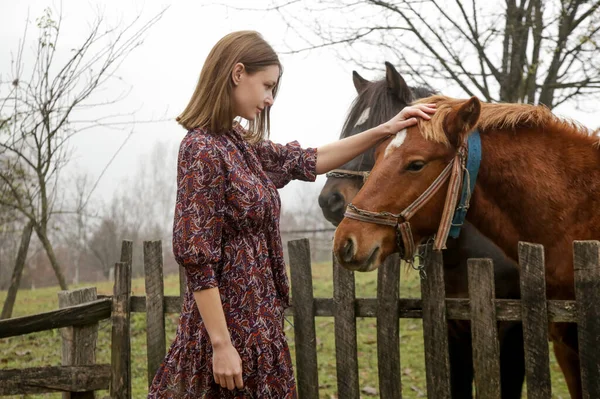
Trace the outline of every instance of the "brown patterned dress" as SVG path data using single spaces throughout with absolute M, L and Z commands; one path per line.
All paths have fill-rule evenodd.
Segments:
M 250 144 L 243 139 L 244 130 L 237 125 L 231 132 L 217 135 L 200 129 L 190 130 L 181 143 L 178 160 L 177 194 L 173 236 L 173 249 L 176 260 L 186 269 L 187 286 L 176 336 L 150 387 L 148 398 L 296 398 L 296 389 L 290 355 L 283 329 L 283 311 L 289 304 L 289 289 L 279 229 L 280 199 L 277 190 L 293 179 L 314 181 L 316 176 L 316 149 L 302 149 L 297 142 L 280 145 L 267 140 L 257 144 Z M 193 292 L 218 286 L 232 342 L 242 359 L 244 389 L 231 391 L 222 388 L 214 382 L 212 370 L 212 349 L 209 338 L 193 297 Z

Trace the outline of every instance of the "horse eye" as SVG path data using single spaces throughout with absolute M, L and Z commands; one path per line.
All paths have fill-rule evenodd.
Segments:
M 414 161 L 410 163 L 409 164 L 406 168 L 407 172 L 408 171 L 416 172 L 422 170 L 425 165 L 425 162 L 423 161 Z

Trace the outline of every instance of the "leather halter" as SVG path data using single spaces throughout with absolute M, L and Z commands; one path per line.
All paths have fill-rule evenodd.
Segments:
M 329 172 L 325 174 L 327 178 L 360 178 L 365 182 L 370 174 L 370 171 L 356 171 L 344 169 L 334 169 Z
M 434 181 L 417 199 L 401 212 L 397 214 L 386 212 L 374 212 L 361 209 L 350 203 L 347 207 L 344 216 L 359 221 L 395 227 L 397 244 L 402 259 L 411 262 L 415 257 L 416 248 L 409 220 L 435 195 L 446 181 L 450 179 L 441 221 L 435 236 L 433 250 L 441 250 L 446 248 L 446 242 L 452 228 L 452 237 L 457 236 L 464 220 L 479 167 L 481 156 L 480 133 L 476 130 L 464 139 L 455 156 Z M 466 176 L 467 183 L 463 187 L 460 205 L 457 209 L 457 204 L 461 186 Z M 474 150 L 469 163 L 469 169 L 465 167 L 470 148 Z

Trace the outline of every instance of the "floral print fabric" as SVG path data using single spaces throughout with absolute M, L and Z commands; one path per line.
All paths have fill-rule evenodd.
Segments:
M 296 392 L 290 355 L 283 329 L 283 311 L 289 304 L 289 289 L 279 228 L 280 200 L 277 190 L 293 179 L 314 181 L 316 176 L 316 149 L 302 149 L 296 141 L 283 146 L 267 140 L 253 145 L 244 140 L 244 131 L 238 124 L 232 131 L 222 134 L 213 134 L 201 129 L 192 130 L 182 139 L 178 160 L 177 192 L 173 236 L 173 249 L 176 260 L 186 270 L 187 284 L 177 334 L 149 389 L 149 398 L 295 398 Z M 212 347 L 195 302 L 192 292 L 218 286 L 232 342 L 242 359 L 244 389 L 231 391 L 222 388 L 214 382 L 212 370 Z

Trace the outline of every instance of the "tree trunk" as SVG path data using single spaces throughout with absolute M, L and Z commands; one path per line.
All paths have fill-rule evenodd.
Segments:
M 68 286 L 59 264 L 54 253 L 53 248 L 45 232 L 39 226 L 35 228 L 37 235 L 43 245 L 61 288 L 61 290 L 68 290 Z
M 12 317 L 12 313 L 18 290 L 27 255 L 33 227 L 33 222 L 28 222 L 23 231 L 16 261 L 10 285 L 0 318 L 1 319 L 7 319 Z

